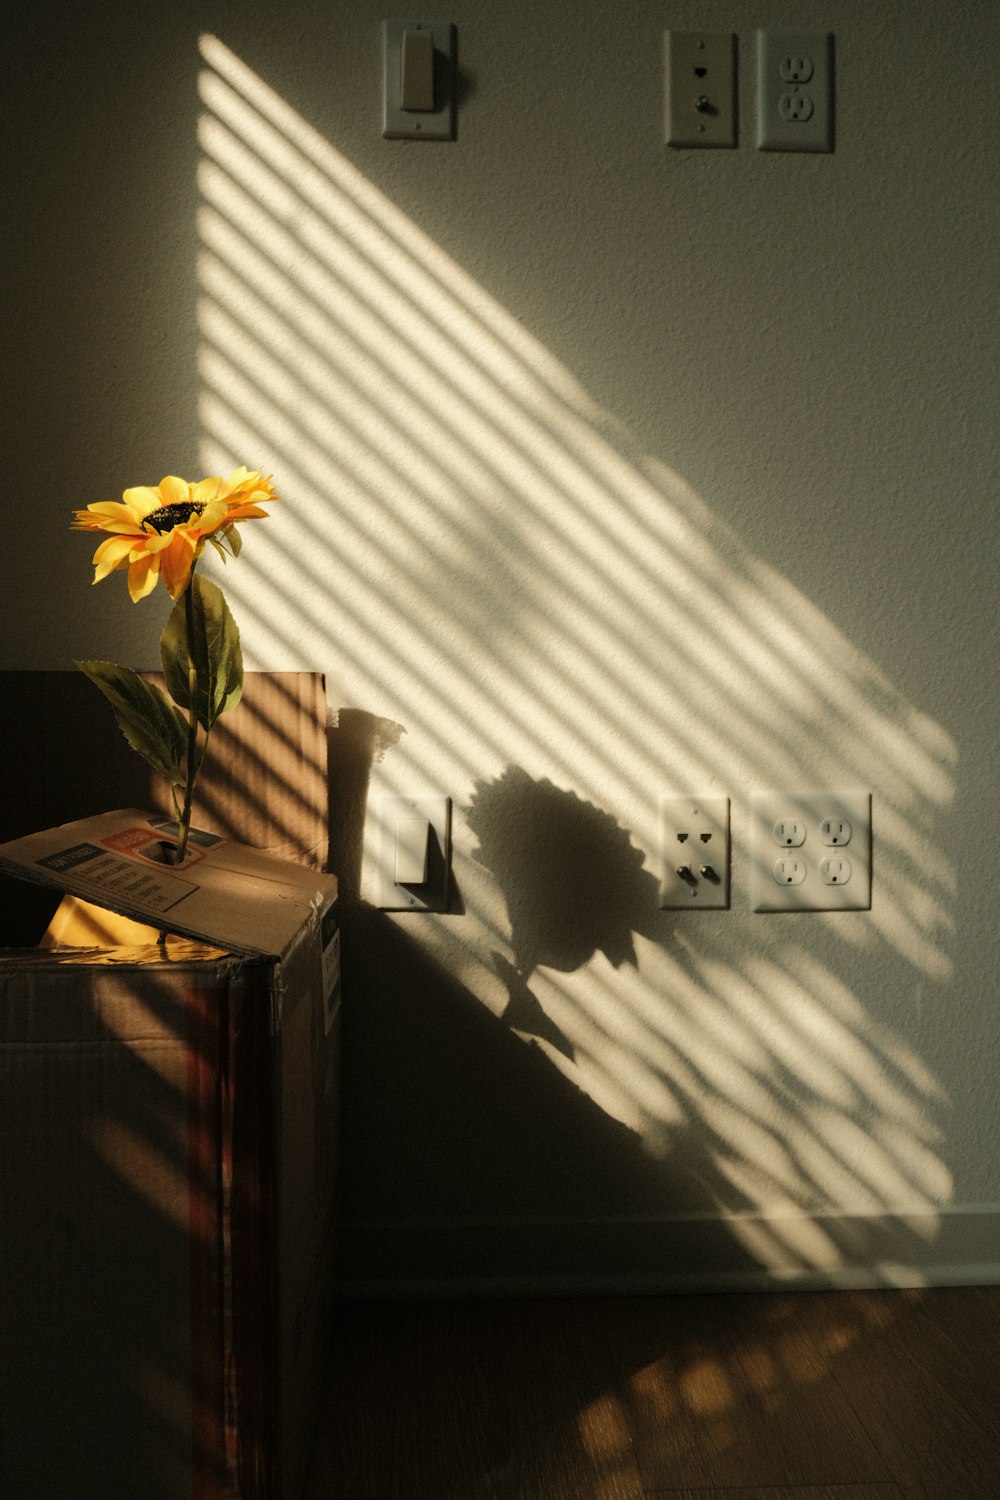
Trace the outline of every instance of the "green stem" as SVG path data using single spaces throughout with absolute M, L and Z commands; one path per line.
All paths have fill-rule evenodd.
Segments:
M 182 864 L 185 857 L 190 828 L 195 786 L 201 761 L 196 755 L 198 722 L 197 713 L 197 673 L 192 646 L 194 627 L 194 614 L 191 589 L 194 573 L 194 569 L 185 592 L 185 618 L 188 646 L 188 686 L 189 714 L 186 756 L 186 775 L 183 805 L 178 826 L 178 835 L 175 856 L 175 864 Z

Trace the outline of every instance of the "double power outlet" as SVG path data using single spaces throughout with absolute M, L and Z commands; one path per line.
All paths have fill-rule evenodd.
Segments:
M 751 907 L 754 912 L 865 910 L 871 907 L 871 794 L 854 790 L 810 792 L 754 792 L 751 798 Z M 699 798 L 667 798 L 662 803 L 664 875 L 659 906 L 672 909 L 721 909 L 730 904 L 730 809 L 728 796 Z
M 775 151 L 828 152 L 833 151 L 832 38 L 829 34 L 758 31 L 757 69 L 757 149 Z
M 757 32 L 757 149 L 766 151 L 827 152 L 833 151 L 833 43 L 831 34 L 762 29 Z M 665 32 L 666 142 L 678 148 L 736 147 L 738 134 L 736 37 L 733 33 Z

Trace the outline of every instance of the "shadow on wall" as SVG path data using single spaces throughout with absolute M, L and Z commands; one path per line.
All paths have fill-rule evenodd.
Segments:
M 465 820 L 479 843 L 473 857 L 490 872 L 506 902 L 514 964 L 494 949 L 491 960 L 510 997 L 501 1019 L 515 1031 L 545 1038 L 572 1061 L 573 1045 L 547 1016 L 528 985 L 532 974 L 540 964 L 560 972 L 576 971 L 601 952 L 613 968 L 637 963 L 633 932 L 658 938 L 657 881 L 643 868 L 643 855 L 611 815 L 547 780 L 534 780 L 522 768 L 510 767 L 498 780 L 477 784 Z
M 349 979 L 367 1025 L 412 993 L 411 969 L 436 976 L 532 1040 L 548 1066 L 641 1141 L 663 1176 L 659 1212 L 673 1213 L 673 1181 L 703 1181 L 702 1211 L 728 1216 L 750 1255 L 781 1268 L 835 1270 L 888 1232 L 896 1263 L 917 1262 L 953 1189 L 942 1146 L 943 1090 L 905 1037 L 907 994 L 925 998 L 950 979 L 954 871 L 936 839 L 936 821 L 954 798 L 955 745 L 871 660 L 734 532 L 673 470 L 645 451 L 510 314 L 216 37 L 202 37 L 198 250 L 202 466 L 217 473 L 249 460 L 278 474 L 286 499 L 261 535 L 249 535 L 231 594 L 256 666 L 323 666 L 342 712 L 332 746 L 334 814 L 354 852 L 334 856 L 347 889 L 358 890 L 357 826 L 380 719 L 408 729 L 370 775 L 372 796 L 446 792 L 469 816 L 455 818 L 452 863 L 463 910 L 419 920 L 363 917 L 362 927 L 383 948 Z M 712 924 L 655 912 L 652 897 L 661 872 L 659 795 L 728 789 L 737 800 L 755 787 L 843 787 L 871 790 L 877 841 L 876 899 L 870 913 L 767 920 L 735 910 Z M 354 1105 L 384 1129 L 399 1097 L 377 1071 Z M 471 1058 L 452 1056 L 430 1104 L 463 1095 Z M 564 881 L 530 823 L 564 837 L 576 866 Z M 602 1206 L 610 1213 L 636 1207 L 627 1173 Z M 477 1184 L 453 1179 L 455 1212 L 477 1200 Z M 734 875 L 747 857 L 745 826 L 734 816 Z M 598 900 L 602 857 L 618 872 Z M 378 1061 L 396 1069 L 389 1027 Z M 818 1222 L 825 1211 L 848 1216 L 848 1229 Z M 417 1127 L 399 1105 L 398 1135 Z M 496 1213 L 516 1209 L 498 1192 Z
M 365 819 L 372 771 L 390 748 L 398 744 L 405 730 L 402 725 L 361 709 L 341 708 L 328 727 L 329 815 L 330 844 L 328 869 L 336 872 L 342 897 L 357 897 L 361 887 Z
M 466 1284 L 591 1284 L 596 1268 L 613 1266 L 623 1285 L 635 1285 L 656 1266 L 663 1238 L 641 1221 L 647 1212 L 653 1222 L 667 1200 L 678 1219 L 671 1232 L 679 1268 L 709 1264 L 742 1281 L 760 1265 L 723 1222 L 699 1211 L 726 1187 L 697 1132 L 671 1163 L 651 1159 L 639 1135 L 614 1119 L 555 1068 L 542 1047 L 511 1032 L 517 1018 L 497 1018 L 388 917 L 364 903 L 348 902 L 343 917 L 345 991 L 356 995 L 343 1011 L 343 1049 L 350 1062 L 343 1079 L 341 1198 L 348 1216 L 338 1249 L 338 1275 L 354 1289 L 402 1280 L 429 1288 Z M 631 1221 L 595 1220 L 594 1204 L 612 1201 L 623 1182 L 628 1184 Z M 545 1226 L 570 1221 L 578 1226 L 571 1243 Z

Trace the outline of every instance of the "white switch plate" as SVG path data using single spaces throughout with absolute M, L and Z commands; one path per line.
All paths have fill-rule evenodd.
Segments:
M 872 875 L 871 794 L 863 790 L 789 792 L 761 791 L 751 794 L 751 905 L 754 912 L 868 910 L 871 906 Z
M 757 147 L 762 150 L 792 152 L 832 152 L 834 148 L 833 95 L 833 37 L 827 33 L 758 30 L 757 35 Z
M 729 798 L 725 796 L 665 798 L 661 804 L 664 875 L 659 904 L 663 909 L 728 909 L 730 897 L 730 849 Z
M 668 145 L 685 148 L 732 147 L 736 145 L 735 73 L 735 33 L 723 33 L 666 31 L 665 36 L 665 138 Z
M 378 865 L 378 908 L 385 910 L 424 912 L 446 912 L 448 907 L 451 853 L 451 798 L 431 795 L 414 797 L 383 797 L 376 800 L 375 813 L 377 820 L 376 854 Z M 395 880 L 397 839 L 396 823 L 425 818 L 430 826 L 427 850 L 427 880 L 420 884 L 397 884 Z
M 383 137 L 390 139 L 454 140 L 456 131 L 455 109 L 456 29 L 451 22 L 389 19 L 383 21 L 382 35 L 383 87 Z M 429 30 L 433 37 L 433 88 L 435 109 L 428 111 L 402 110 L 400 93 L 403 38 L 407 30 Z

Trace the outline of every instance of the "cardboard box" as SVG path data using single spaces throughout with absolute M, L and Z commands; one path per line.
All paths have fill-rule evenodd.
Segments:
M 177 871 L 158 859 L 161 817 L 129 809 L 18 839 L 0 847 L 0 868 L 143 923 L 171 927 L 166 946 L 0 950 L 0 1471 L 7 1500 L 300 1500 L 321 1376 L 326 1304 L 332 1280 L 338 1047 L 339 959 L 335 878 L 217 837 L 200 837 L 193 861 Z
M 302 672 L 258 673 L 246 673 L 242 701 L 214 726 L 197 787 L 195 817 L 203 828 L 278 857 L 326 869 L 328 861 L 328 803 L 327 706 L 323 674 Z M 165 783 L 135 754 L 117 727 L 111 709 L 91 682 L 79 671 L 0 671 L 0 762 L 4 769 L 4 796 L 0 801 L 0 843 L 105 810 L 131 806 L 150 808 L 170 817 L 171 803 Z M 37 944 L 53 913 L 58 896 L 0 874 L 0 908 L 4 943 Z

